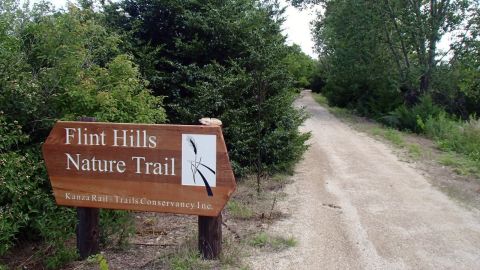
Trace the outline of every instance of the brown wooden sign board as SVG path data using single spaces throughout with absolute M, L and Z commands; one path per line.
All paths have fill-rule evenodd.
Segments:
M 54 126 L 43 147 L 43 154 L 57 204 L 69 206 L 118 209 L 189 214 L 203 216 L 218 216 L 236 187 L 234 176 L 220 126 L 153 125 L 86 122 L 67 122 L 59 121 Z

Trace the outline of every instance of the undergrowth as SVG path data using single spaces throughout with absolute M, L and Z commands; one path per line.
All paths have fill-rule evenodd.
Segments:
M 390 142 L 397 147 L 402 148 L 407 150 L 410 157 L 417 160 L 426 154 L 419 145 L 406 142 L 404 138 L 404 132 L 397 129 L 402 129 L 408 132 L 414 132 L 422 134 L 433 140 L 439 149 L 445 153 L 437 160 L 440 164 L 451 167 L 459 174 L 475 176 L 480 179 L 480 120 L 474 115 L 467 121 L 463 121 L 455 118 L 449 115 L 439 107 L 433 104 L 431 98 L 425 97 L 420 100 L 420 103 L 410 108 L 403 106 L 380 120 L 391 127 L 378 125 L 366 131 L 370 134 L 381 137 Z M 343 108 L 329 107 L 326 98 L 319 94 L 313 93 L 314 99 L 320 104 L 327 107 L 334 115 L 342 119 L 351 120 L 353 113 Z
M 276 251 L 280 251 L 297 245 L 296 239 L 292 236 L 287 237 L 276 235 L 270 235 L 264 232 L 260 232 L 252 236 L 248 242 L 251 246 L 261 248 L 265 248 L 270 249 Z

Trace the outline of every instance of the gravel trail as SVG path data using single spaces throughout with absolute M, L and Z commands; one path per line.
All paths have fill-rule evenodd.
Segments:
M 337 119 L 313 100 L 310 92 L 305 91 L 297 102 L 297 106 L 304 106 L 311 116 L 306 122 L 301 131 L 312 131 L 311 146 L 297 168 L 293 183 L 285 188 L 289 198 L 277 204 L 279 208 L 291 216 L 274 224 L 271 229 L 272 233 L 286 236 L 293 235 L 298 242 L 297 246 L 278 253 L 267 253 L 259 252 L 248 259 L 252 269 L 480 269 L 480 213 L 462 206 L 429 184 L 425 177 L 407 163 L 400 161 L 388 146 L 352 129 Z

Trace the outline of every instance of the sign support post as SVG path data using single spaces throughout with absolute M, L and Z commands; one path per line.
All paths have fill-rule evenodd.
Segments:
M 199 250 L 201 254 L 204 259 L 218 259 L 222 251 L 222 215 L 221 213 L 216 217 L 198 216 L 198 242 Z
M 86 258 L 99 252 L 99 209 L 97 208 L 77 207 L 77 217 L 78 221 L 77 228 L 77 249 L 82 260 Z
M 76 232 L 77 240 L 77 249 L 81 259 L 85 259 L 91 255 L 97 254 L 99 251 L 99 208 L 77 207 L 77 228 Z M 96 122 L 95 118 L 87 117 L 83 117 L 78 120 L 85 122 Z
M 222 215 L 221 211 L 217 217 L 198 216 L 198 246 L 200 253 L 204 259 L 218 259 L 222 251 Z M 220 120 L 212 118 L 203 118 L 199 120 L 203 125 L 212 126 L 221 126 L 222 124 Z

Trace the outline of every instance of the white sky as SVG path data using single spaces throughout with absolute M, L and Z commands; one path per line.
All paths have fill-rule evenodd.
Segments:
M 286 20 L 283 26 L 283 32 L 287 37 L 287 43 L 290 44 L 295 43 L 299 45 L 305 53 L 316 59 L 319 56 L 313 51 L 314 44 L 311 33 L 310 28 L 310 22 L 316 18 L 316 10 L 319 10 L 319 8 L 313 9 L 306 9 L 300 10 L 291 6 L 284 0 L 280 0 L 281 6 L 287 6 L 285 14 Z

